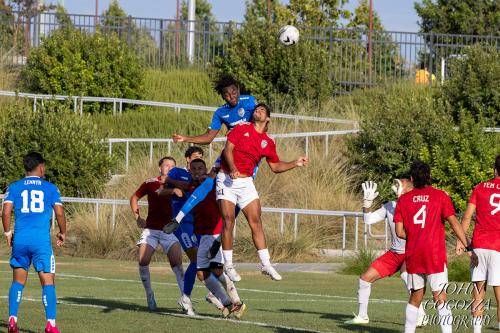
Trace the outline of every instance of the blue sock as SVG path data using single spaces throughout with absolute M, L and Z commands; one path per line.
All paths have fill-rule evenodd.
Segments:
M 55 320 L 56 318 L 56 297 L 55 286 L 53 285 L 46 285 L 42 287 L 42 301 L 45 308 L 46 318 L 48 320 Z
M 24 287 L 24 285 L 18 282 L 14 281 L 13 281 L 9 290 L 9 317 L 12 316 L 17 317 L 18 315 L 18 311 L 20 303 L 22 298 L 22 294 Z
M 194 286 L 197 271 L 196 262 L 192 263 L 190 263 L 187 268 L 184 275 L 184 294 L 190 296 Z
M 186 215 L 198 204 L 203 201 L 213 188 L 214 183 L 214 179 L 208 177 L 201 185 L 197 187 L 182 207 L 180 211 Z

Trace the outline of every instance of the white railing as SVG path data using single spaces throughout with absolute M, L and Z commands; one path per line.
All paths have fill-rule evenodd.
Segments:
M 172 108 L 179 113 L 182 110 L 194 110 L 211 112 L 215 112 L 216 107 L 194 105 L 177 103 L 120 98 L 110 97 L 73 96 L 61 95 L 52 95 L 28 93 L 0 90 L 0 96 L 13 97 L 17 97 L 33 99 L 33 110 L 36 111 L 38 100 L 42 101 L 47 99 L 64 100 L 71 100 L 73 104 L 73 112 L 83 114 L 83 103 L 86 102 L 113 103 L 113 115 L 120 114 L 122 113 L 124 104 L 139 105 L 159 107 Z M 351 120 L 330 118 L 287 114 L 273 113 L 273 118 L 293 119 L 297 122 L 300 120 L 307 121 L 315 121 L 319 122 L 343 124 L 351 125 L 356 129 L 358 122 Z
M 299 220 L 299 216 L 309 216 L 342 217 L 342 255 L 347 249 L 347 224 L 349 218 L 354 219 L 354 250 L 357 251 L 359 247 L 359 224 L 363 217 L 363 213 L 351 211 L 340 211 L 318 210 L 286 208 L 263 207 L 261 212 L 268 213 L 280 214 L 280 233 L 284 235 L 285 229 L 285 218 L 287 214 L 293 216 L 293 230 L 294 240 L 296 240 L 298 235 Z M 98 227 L 100 223 L 99 211 L 101 206 L 106 205 L 111 205 L 112 209 L 111 214 L 111 222 L 113 229 L 116 224 L 116 210 L 117 206 L 129 206 L 129 200 L 117 199 L 87 198 L 61 197 L 62 201 L 68 203 L 95 204 L 95 222 Z M 385 246 L 388 247 L 388 230 L 386 226 L 384 229 L 384 234 L 373 234 L 371 226 L 364 223 L 363 242 L 366 249 L 368 242 L 368 237 L 379 239 L 385 239 Z M 52 228 L 55 228 L 55 216 L 53 213 L 52 218 Z M 147 206 L 147 202 L 143 201 L 139 201 L 139 205 L 143 206 Z M 0 199 L 3 199 L 4 195 L 0 195 Z
M 153 148 L 154 144 L 163 143 L 167 143 L 167 154 L 171 156 L 173 139 L 159 138 L 110 138 L 106 140 L 109 147 L 108 151 L 110 156 L 113 154 L 113 144 L 121 143 L 125 143 L 125 171 L 128 171 L 130 154 L 130 143 L 149 143 L 149 160 L 151 164 L 153 160 Z M 290 138 L 305 138 L 304 143 L 304 147 L 305 155 L 308 156 L 309 152 L 309 137 L 324 137 L 325 141 L 325 146 L 324 157 L 328 156 L 329 146 L 329 137 L 334 136 L 345 135 L 358 133 L 360 130 L 340 130 L 338 131 L 306 132 L 278 134 L 269 134 L 273 139 Z M 212 142 L 209 145 L 209 160 L 212 161 L 213 151 Z M 213 140 L 213 142 L 225 142 L 227 137 L 218 137 Z

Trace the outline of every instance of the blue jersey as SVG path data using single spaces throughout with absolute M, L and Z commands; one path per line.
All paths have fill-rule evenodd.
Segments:
M 254 96 L 248 95 L 240 95 L 238 104 L 236 106 L 232 107 L 227 103 L 217 109 L 214 114 L 209 129 L 216 130 L 220 130 L 223 124 L 230 130 L 235 126 L 241 123 L 246 122 L 250 122 L 256 105 L 256 100 Z
M 14 241 L 16 245 L 23 244 L 31 244 L 50 243 L 50 222 L 52 214 L 52 207 L 55 205 L 62 205 L 60 194 L 57 186 L 41 178 L 34 176 L 28 176 L 11 184 L 8 189 L 4 202 L 9 202 L 13 204 L 15 217 L 14 234 Z
M 174 167 L 168 172 L 168 177 L 174 180 L 186 182 L 191 183 L 192 179 L 190 173 L 185 168 Z M 180 198 L 175 195 L 172 195 L 172 216 L 176 216 L 188 198 L 188 195 L 184 194 L 184 196 Z M 184 217 L 183 222 L 193 223 L 193 218 L 191 212 Z M 175 187 L 169 184 L 166 188 L 173 188 Z

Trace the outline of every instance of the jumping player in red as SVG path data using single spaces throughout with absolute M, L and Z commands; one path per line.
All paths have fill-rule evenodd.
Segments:
M 472 269 L 472 281 L 476 286 L 473 290 L 473 295 L 474 301 L 472 308 L 474 333 L 480 333 L 482 326 L 482 315 L 484 311 L 484 303 L 486 290 L 486 286 L 489 285 L 493 287 L 497 303 L 497 318 L 500 318 L 500 155 L 497 155 L 494 167 L 494 178 L 488 181 L 480 183 L 474 188 L 462 220 L 462 229 L 467 233 L 474 212 L 476 216 L 472 240 L 472 247 L 478 258 L 478 265 Z M 457 242 L 457 254 L 461 254 L 466 248 L 462 243 Z M 499 320 L 498 327 L 500 331 L 500 319 Z
M 408 274 L 408 287 L 411 291 L 409 302 L 406 309 L 405 333 L 414 333 L 416 328 L 419 308 L 425 292 L 426 282 L 429 282 L 437 309 L 442 333 L 451 333 L 453 320 L 451 311 L 446 303 L 446 294 L 444 289 L 448 283 L 447 260 L 444 220 L 448 221 L 460 242 L 468 244 L 466 237 L 455 215 L 455 211 L 451 200 L 447 193 L 443 191 L 430 186 L 430 167 L 422 161 L 414 161 L 411 166 L 410 173 L 414 189 L 402 195 L 396 205 L 394 220 L 396 224 L 396 233 L 399 238 L 406 239 L 406 267 Z
M 235 270 L 232 262 L 233 234 L 235 219 L 235 208 L 237 204 L 243 212 L 251 228 L 253 241 L 262 264 L 262 273 L 268 275 L 274 280 L 282 279 L 270 263 L 270 256 L 266 244 L 261 218 L 261 206 L 258 193 L 254 185 L 252 175 L 260 160 L 265 157 L 273 173 L 281 173 L 297 167 L 305 166 L 308 162 L 308 157 L 301 157 L 294 161 L 288 162 L 281 162 L 276 152 L 275 142 L 266 134 L 270 117 L 270 108 L 264 104 L 257 104 L 253 114 L 253 122 L 240 124 L 229 132 L 223 154 L 223 158 L 221 162 L 221 170 L 218 174 L 216 180 L 217 197 L 223 220 L 222 244 L 225 263 L 224 269 L 227 275 L 234 281 Z

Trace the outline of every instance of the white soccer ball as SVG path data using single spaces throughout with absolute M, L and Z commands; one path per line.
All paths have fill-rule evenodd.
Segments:
M 281 43 L 287 46 L 293 45 L 297 43 L 299 39 L 299 30 L 294 26 L 290 25 L 286 25 L 286 26 L 281 27 L 278 33 L 278 38 Z

